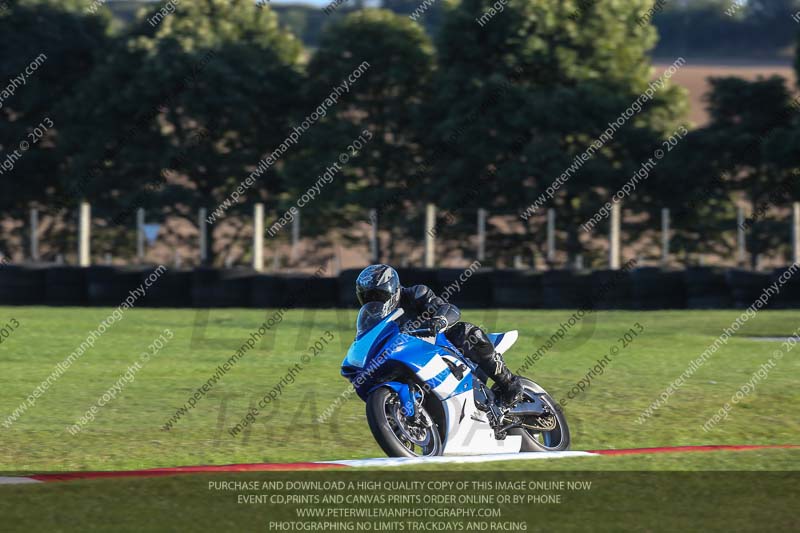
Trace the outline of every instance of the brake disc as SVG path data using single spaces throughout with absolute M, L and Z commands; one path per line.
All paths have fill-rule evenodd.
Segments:
M 521 426 L 526 429 L 538 431 L 551 431 L 557 427 L 557 420 L 552 414 L 545 417 L 540 417 L 535 420 L 541 424 L 537 425 L 526 423 L 522 423 Z

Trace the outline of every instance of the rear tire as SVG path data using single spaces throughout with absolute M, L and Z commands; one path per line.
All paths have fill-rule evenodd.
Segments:
M 556 426 L 552 431 L 542 432 L 521 428 L 513 430 L 510 434 L 520 435 L 522 439 L 521 452 L 566 451 L 570 446 L 570 433 L 566 419 L 561 409 L 549 394 L 536 383 L 526 378 L 519 378 L 524 390 L 524 396 L 530 399 L 538 396 L 549 408 L 556 420 Z
M 387 387 L 381 387 L 370 394 L 366 402 L 366 413 L 369 426 L 376 441 L 389 457 L 413 457 L 442 455 L 443 449 L 438 429 L 432 418 L 420 404 L 415 407 L 423 418 L 429 422 L 430 426 L 410 425 L 400 411 L 401 407 L 398 394 L 393 390 Z

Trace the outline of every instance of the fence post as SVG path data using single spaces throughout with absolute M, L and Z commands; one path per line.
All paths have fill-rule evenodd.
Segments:
M 378 214 L 377 209 L 372 208 L 369 212 L 370 230 L 370 247 L 372 259 L 372 263 L 375 264 L 380 262 L 380 255 L 378 233 Z
M 667 266 L 669 262 L 670 248 L 670 210 L 667 208 L 662 208 L 661 212 L 662 232 L 662 266 Z
M 620 267 L 620 237 L 621 215 L 621 205 L 615 202 L 612 206 L 610 220 L 610 231 L 609 254 L 609 268 L 612 270 L 618 270 Z
M 81 201 L 79 209 L 79 266 L 83 267 L 87 267 L 91 265 L 90 254 L 90 225 L 91 211 L 90 204 L 86 201 Z
M 207 248 L 207 227 L 206 223 L 207 211 L 204 207 L 198 209 L 198 223 L 199 237 L 200 259 L 200 264 L 205 265 L 208 259 Z
M 38 238 L 38 224 L 39 220 L 38 215 L 38 210 L 34 208 L 30 210 L 30 250 L 32 261 L 38 261 L 40 257 L 39 255 Z
M 800 264 L 800 202 L 794 202 L 792 206 L 792 245 L 793 255 L 792 260 L 793 264 Z
M 737 206 L 737 248 L 738 252 L 737 257 L 737 261 L 740 266 L 745 266 L 747 261 L 746 256 L 746 238 L 744 225 L 745 221 L 744 208 L 741 206 Z
M 341 249 L 337 239 L 337 241 L 335 248 L 335 258 L 334 267 L 335 269 L 333 273 L 334 276 L 337 277 L 339 276 L 342 270 Z
M 435 252 L 435 228 L 436 208 L 434 204 L 430 203 L 426 204 L 425 221 L 425 243 L 424 266 L 427 268 L 433 268 L 435 264 L 434 256 Z
M 485 257 L 486 231 L 486 223 L 487 213 L 486 209 L 478 208 L 478 215 L 477 227 L 478 237 L 478 244 L 477 257 L 478 261 L 484 261 Z
M 264 203 L 256 203 L 254 207 L 254 225 L 253 229 L 254 233 L 253 252 L 253 269 L 257 272 L 262 272 L 264 268 L 264 234 L 265 230 L 264 223 Z
M 145 219 L 145 212 L 144 208 L 138 208 L 136 217 L 137 233 L 137 258 L 140 262 L 144 262 L 145 250 L 145 235 L 144 231 Z
M 555 226 L 556 214 L 554 208 L 548 208 L 547 215 L 547 261 L 552 264 L 555 259 L 556 250 L 555 247 Z
M 299 254 L 300 226 L 300 222 L 301 212 L 298 210 L 292 222 L 291 235 L 291 248 L 290 257 L 292 262 L 296 261 Z

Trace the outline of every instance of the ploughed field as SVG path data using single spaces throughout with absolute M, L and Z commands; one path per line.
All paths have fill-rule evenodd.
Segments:
M 674 83 L 687 89 L 689 96 L 690 111 L 689 119 L 696 126 L 705 126 L 710 119 L 706 110 L 707 103 L 704 98 L 710 87 L 708 77 L 727 77 L 732 76 L 752 80 L 760 76 L 767 78 L 775 75 L 783 77 L 787 80 L 786 85 L 791 89 L 795 84 L 795 73 L 788 61 L 786 65 L 753 62 L 748 60 L 721 62 L 707 61 L 694 59 L 690 56 L 685 56 L 687 63 L 679 69 L 671 79 Z M 657 60 L 654 65 L 654 77 L 660 76 L 672 63 L 674 59 L 667 60 Z

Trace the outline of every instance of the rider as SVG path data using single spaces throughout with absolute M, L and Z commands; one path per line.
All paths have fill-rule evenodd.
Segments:
M 391 266 L 381 264 L 367 266 L 359 275 L 356 282 L 357 297 L 361 305 L 376 301 L 385 304 L 387 313 L 399 306 L 404 312 L 402 319 L 407 323 L 422 316 L 427 318 L 426 324 L 435 335 L 443 330 L 447 339 L 494 381 L 496 390 L 504 401 L 511 403 L 521 396 L 523 389 L 518 377 L 508 369 L 501 354 L 496 352 L 492 343 L 485 332 L 479 327 L 467 322 L 459 322 L 460 312 L 457 307 L 447 303 L 436 295 L 428 286 L 420 285 L 406 288 L 401 286 L 398 274 Z

